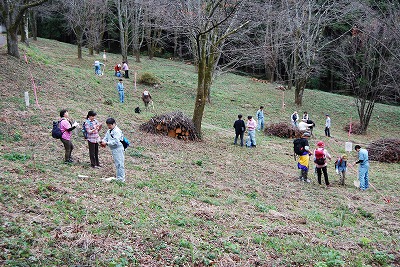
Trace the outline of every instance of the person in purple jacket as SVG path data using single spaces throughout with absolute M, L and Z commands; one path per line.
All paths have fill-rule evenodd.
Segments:
M 60 123 L 60 129 L 63 134 L 62 133 L 61 142 L 63 143 L 65 150 L 65 159 L 64 163 L 72 163 L 73 161 L 71 157 L 72 151 L 74 147 L 71 141 L 71 138 L 72 132 L 79 124 L 76 122 L 72 123 L 69 117 L 68 109 L 67 111 L 66 109 L 60 111 L 60 118 L 61 116 Z

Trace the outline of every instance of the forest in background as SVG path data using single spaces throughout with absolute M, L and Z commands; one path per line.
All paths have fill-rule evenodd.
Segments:
M 20 33 L 22 42 L 29 44 L 29 35 L 34 39 L 38 36 L 77 44 L 77 57 L 82 59 L 82 48 L 87 47 L 91 56 L 104 51 L 121 53 L 121 61 L 128 61 L 128 55 L 133 55 L 137 63 L 144 55 L 150 59 L 156 56 L 192 62 L 198 69 L 198 82 L 197 95 L 201 102 L 195 103 L 194 122 L 199 132 L 206 99 L 210 102 L 210 90 L 214 79 L 224 72 L 228 71 L 255 76 L 260 79 L 282 84 L 289 90 L 294 89 L 295 103 L 302 106 L 304 89 L 308 88 L 355 96 L 359 117 L 360 133 L 366 132 L 376 102 L 399 104 L 400 96 L 398 83 L 400 62 L 400 4 L 396 0 L 274 0 L 266 1 L 230 0 L 80 0 L 21 0 L 0 3 L 0 7 L 7 30 L 9 53 L 18 57 L 16 33 Z

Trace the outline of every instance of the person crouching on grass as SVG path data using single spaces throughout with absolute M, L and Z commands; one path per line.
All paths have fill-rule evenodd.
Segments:
M 125 182 L 124 156 L 124 148 L 121 142 L 123 139 L 123 135 L 122 131 L 118 128 L 116 124 L 115 119 L 109 117 L 106 121 L 107 126 L 109 130 L 107 132 L 100 145 L 103 147 L 109 146 L 113 156 L 114 162 L 116 169 L 116 180 L 118 181 Z

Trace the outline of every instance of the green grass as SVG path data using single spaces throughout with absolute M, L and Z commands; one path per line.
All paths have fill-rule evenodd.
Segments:
M 319 188 L 311 172 L 312 184 L 300 184 L 294 179 L 298 174 L 292 155 L 292 140 L 269 137 L 257 133 L 257 149 L 247 149 L 233 146 L 233 123 L 239 113 L 254 116 L 260 104 L 265 106 L 266 122 L 288 121 L 291 113 L 307 111 L 316 123 L 315 138 L 310 141 L 312 148 L 319 139 L 326 141 L 330 153 L 335 157 L 344 152 L 344 141 L 365 145 L 378 138 L 396 136 L 400 127 L 400 107 L 377 104 L 367 136 L 349 136 L 342 129 L 349 121 L 358 118 L 352 97 L 305 90 L 303 108 L 295 107 L 292 90 L 285 93 L 286 109 L 282 110 L 282 92 L 275 89 L 276 85 L 257 83 L 248 78 L 227 73 L 218 76 L 211 89 L 211 103 L 207 104 L 203 120 L 203 140 L 199 142 L 186 142 L 140 132 L 139 125 L 158 114 L 179 110 L 192 117 L 197 81 L 193 66 L 160 58 L 149 61 L 144 56 L 139 64 L 129 57 L 131 73 L 150 73 L 160 80 L 161 88 L 154 88 L 138 84 L 135 92 L 132 78 L 125 81 L 126 104 L 119 104 L 112 67 L 121 60 L 120 55 L 108 54 L 105 76 L 93 76 L 92 63 L 102 55 L 88 56 L 86 49 L 82 60 L 76 60 L 76 46 L 39 38 L 29 48 L 19 45 L 28 55 L 32 72 L 39 85 L 37 108 L 31 93 L 31 107 L 25 108 L 22 92 L 32 91 L 29 72 L 22 71 L 15 80 L 0 80 L 2 99 L 0 103 L 0 185 L 0 263 L 5 266 L 228 266 L 395 266 L 400 259 L 397 222 L 400 218 L 398 207 L 398 182 L 399 164 L 371 163 L 370 180 L 379 191 L 359 192 L 351 185 L 357 174 L 349 169 L 345 188 L 334 185 L 337 179 L 332 162 L 328 167 L 332 189 Z M 62 108 L 67 108 L 74 119 L 81 123 L 89 110 L 94 109 L 103 123 L 112 115 L 132 143 L 124 155 L 128 183 L 105 183 L 100 179 L 115 175 L 109 149 L 100 149 L 101 169 L 90 169 L 87 144 L 80 135 L 73 134 L 75 164 L 63 164 L 63 147 L 60 141 L 50 137 L 52 123 Z M 139 106 L 144 110 L 140 95 L 145 88 L 150 89 L 156 109 L 135 114 L 134 107 Z M 17 68 L 26 70 L 24 62 L 4 56 L 3 70 L 8 73 Z M 331 114 L 333 140 L 323 137 L 324 113 Z M 382 196 L 390 197 L 390 204 L 383 201 Z M 356 159 L 353 151 L 349 158 Z

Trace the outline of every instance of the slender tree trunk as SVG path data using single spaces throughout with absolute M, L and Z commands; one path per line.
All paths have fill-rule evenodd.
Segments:
M 34 41 L 37 41 L 37 11 L 35 10 L 33 10 L 29 13 L 31 13 L 31 21 L 30 19 L 31 25 L 32 37 Z
M 83 31 L 81 32 L 82 31 L 77 31 L 77 35 L 76 33 L 77 39 L 77 45 L 78 59 L 82 59 L 82 55 L 83 39 Z
M 201 135 L 202 137 L 201 130 L 201 124 L 205 106 L 206 102 L 207 94 L 205 84 L 206 86 L 206 61 L 205 36 L 200 36 L 200 40 L 198 44 L 201 45 L 201 56 L 203 60 L 199 60 L 198 69 L 198 80 L 197 93 L 193 117 L 193 122 L 196 129 L 201 139 Z
M 29 36 L 28 38 L 29 32 L 29 27 L 28 29 L 29 23 L 29 15 L 28 11 L 26 11 L 23 16 L 23 17 L 21 21 L 20 27 L 21 37 L 21 42 L 27 44 L 25 45 L 29 46 Z

